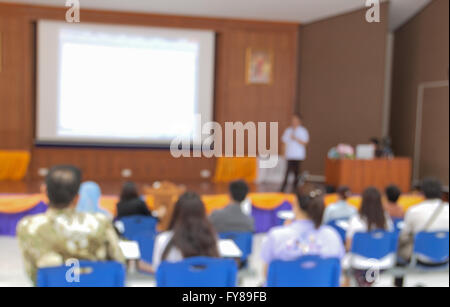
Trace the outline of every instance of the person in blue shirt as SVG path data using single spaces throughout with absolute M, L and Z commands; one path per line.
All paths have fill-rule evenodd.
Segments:
M 80 187 L 79 194 L 79 198 L 76 209 L 79 212 L 95 213 L 99 213 L 103 214 L 109 218 L 111 218 L 111 214 L 107 211 L 100 207 L 100 199 L 102 194 L 99 186 L 96 182 L 88 181 L 82 183 Z
M 349 219 L 354 216 L 357 212 L 356 208 L 347 202 L 348 197 L 351 196 L 351 192 L 348 186 L 342 186 L 338 188 L 337 193 L 339 198 L 337 202 L 329 205 L 326 209 L 324 214 L 323 223 L 326 224 L 334 220 Z

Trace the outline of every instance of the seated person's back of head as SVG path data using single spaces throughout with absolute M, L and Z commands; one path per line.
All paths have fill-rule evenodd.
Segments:
M 223 232 L 254 232 L 254 222 L 252 217 L 245 214 L 242 209 L 242 205 L 247 196 L 249 189 L 247 185 L 244 181 L 239 180 L 231 183 L 229 187 L 229 191 L 232 203 L 222 210 L 217 210 L 212 213 L 210 219 L 216 231 L 220 233 Z
M 362 195 L 361 207 L 358 214 L 351 218 L 349 224 L 346 235 L 347 235 L 347 240 L 351 240 L 356 232 L 364 232 L 378 230 L 393 230 L 393 224 L 391 219 L 383 208 L 382 196 L 378 189 L 374 187 L 370 187 L 365 189 Z
M 219 257 L 218 247 L 216 233 L 213 227 L 207 217 L 205 207 L 199 196 L 196 193 L 188 192 L 181 196 L 175 205 L 171 221 L 169 226 L 169 230 L 158 235 L 155 241 L 153 259 L 153 267 L 155 272 L 162 261 L 177 262 L 186 258 L 200 256 L 215 257 Z
M 348 219 L 355 215 L 357 212 L 356 208 L 351 205 L 347 202 L 348 197 L 350 197 L 351 193 L 350 188 L 346 186 L 340 186 L 337 190 L 338 200 L 337 202 L 329 205 L 326 209 L 324 214 L 323 223 L 326 224 L 333 220 Z
M 379 190 L 374 187 L 370 187 L 365 189 L 362 195 L 362 201 L 359 213 L 350 219 L 346 234 L 346 247 L 349 252 L 352 248 L 353 240 L 356 233 L 362 233 L 374 231 L 376 230 L 393 231 L 393 224 L 391 219 L 383 207 L 382 196 Z M 356 256 L 351 258 L 351 265 L 353 268 L 351 271 L 354 276 L 358 286 L 371 286 L 373 283 L 364 278 L 366 271 L 357 268 L 361 267 L 364 268 L 368 265 L 366 260 Z
M 120 195 L 120 199 L 116 206 L 117 210 L 117 218 L 136 215 L 151 216 L 153 215 L 148 208 L 146 203 L 140 197 L 136 184 L 132 182 L 125 182 L 122 187 L 122 190 Z
M 78 200 L 78 193 L 81 181 L 81 171 L 74 166 L 55 166 L 50 171 L 45 180 L 46 191 L 49 201 L 49 208 L 46 213 L 28 217 L 21 220 L 17 229 L 17 234 L 24 258 L 26 270 L 31 279 L 35 282 L 37 268 L 63 265 L 65 260 L 69 258 L 97 260 L 115 260 L 124 262 L 124 258 L 118 245 L 118 238 L 109 220 L 102 214 L 94 214 L 82 212 L 76 212 L 75 207 Z
M 385 193 L 387 200 L 387 202 L 385 206 L 385 209 L 389 215 L 393 218 L 403 218 L 404 216 L 404 211 L 402 207 L 398 204 L 398 199 L 400 198 L 401 194 L 401 190 L 395 185 L 390 185 L 385 189 Z
M 344 256 L 345 250 L 341 239 L 338 233 L 332 228 L 322 224 L 325 205 L 323 199 L 325 191 L 319 187 L 315 187 L 301 188 L 297 193 L 297 204 L 294 204 L 293 208 L 295 215 L 295 220 L 291 223 L 287 225 L 272 228 L 268 234 L 266 239 L 262 247 L 261 255 L 263 260 L 267 265 L 274 260 L 294 260 L 301 256 L 310 254 L 319 255 L 323 257 L 340 258 Z

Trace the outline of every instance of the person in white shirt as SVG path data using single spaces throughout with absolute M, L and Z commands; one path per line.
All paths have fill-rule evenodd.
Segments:
M 329 205 L 326 209 L 324 214 L 323 225 L 335 220 L 347 220 L 357 214 L 356 208 L 348 203 L 347 199 L 351 194 L 350 188 L 346 186 L 342 186 L 337 189 L 337 193 L 339 198 L 337 202 Z
M 205 207 L 199 196 L 196 193 L 188 192 L 181 196 L 175 205 L 175 207 L 171 222 L 169 226 L 169 230 L 158 235 L 155 241 L 153 256 L 153 270 L 156 272 L 162 261 L 175 262 L 179 262 L 186 258 L 199 256 L 214 257 L 219 257 L 217 236 L 215 231 L 206 214 Z
M 404 261 L 409 262 L 411 255 L 410 256 L 411 249 L 407 246 L 412 246 L 415 235 L 419 232 L 426 232 L 449 231 L 449 203 L 442 201 L 442 184 L 438 179 L 428 178 L 422 181 L 421 191 L 425 195 L 426 200 L 419 204 L 412 207 L 406 212 L 404 220 L 404 226 L 401 232 L 399 242 L 399 255 Z M 395 285 L 399 287 L 403 286 L 403 276 L 395 279 Z M 419 258 L 418 261 L 423 265 L 432 265 L 424 258 Z
M 309 133 L 307 129 L 302 125 L 302 119 L 300 115 L 296 114 L 292 118 L 292 122 L 291 127 L 286 129 L 283 135 L 282 140 L 285 145 L 285 157 L 287 161 L 287 167 L 284 180 L 280 190 L 281 192 L 285 191 L 287 184 L 288 178 L 290 173 L 293 173 L 295 177 L 294 184 L 294 190 L 298 183 L 300 171 L 301 163 L 303 161 L 306 159 L 306 147 L 309 142 Z

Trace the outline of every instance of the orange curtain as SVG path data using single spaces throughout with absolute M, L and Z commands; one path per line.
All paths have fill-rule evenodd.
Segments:
M 23 179 L 26 174 L 28 167 L 30 159 L 30 153 L 25 151 L 13 151 L 7 150 L 9 151 L 0 151 L 0 180 L 19 180 Z

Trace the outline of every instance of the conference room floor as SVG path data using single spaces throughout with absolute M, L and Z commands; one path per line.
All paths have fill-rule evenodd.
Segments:
M 0 237 L 0 287 L 24 286 L 25 287 L 32 286 L 25 274 L 17 239 L 9 237 Z M 255 287 L 263 285 L 263 264 L 259 258 L 260 248 L 264 235 L 255 235 L 253 248 L 254 252 L 250 258 L 250 264 L 249 271 L 240 273 L 239 279 L 241 286 Z M 449 276 L 447 272 L 445 273 L 438 273 L 427 275 L 422 275 L 414 274 L 407 277 L 404 285 L 410 287 L 415 286 L 444 287 L 449 287 Z M 156 285 L 154 277 L 134 272 L 127 275 L 127 287 L 151 287 Z M 383 274 L 375 286 L 392 286 L 393 282 L 391 277 Z

